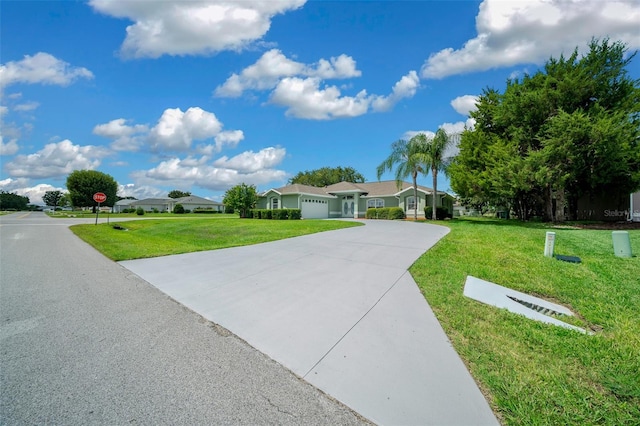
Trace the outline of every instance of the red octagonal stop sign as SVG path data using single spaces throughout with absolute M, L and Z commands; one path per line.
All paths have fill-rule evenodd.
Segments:
M 93 195 L 93 200 L 98 203 L 102 203 L 106 201 L 107 200 L 107 196 L 103 193 L 102 192 L 98 192 Z

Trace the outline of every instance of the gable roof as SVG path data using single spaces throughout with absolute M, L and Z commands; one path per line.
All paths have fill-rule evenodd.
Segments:
M 385 197 L 395 196 L 405 191 L 413 188 L 413 184 L 406 182 L 402 182 L 399 190 L 395 180 L 361 183 L 341 182 L 324 187 L 317 187 L 299 184 L 294 184 L 266 191 L 260 195 L 264 197 L 270 192 L 274 192 L 279 195 L 292 194 L 298 194 L 335 197 L 336 194 L 349 193 L 359 193 L 364 197 L 370 198 L 373 197 Z M 424 186 L 418 185 L 418 190 L 424 193 L 429 194 L 433 193 L 432 189 Z M 441 191 L 438 191 L 439 194 L 447 194 Z
M 222 203 L 220 203 L 197 196 L 193 195 L 189 195 L 191 196 L 183 197 L 175 199 L 175 203 L 188 204 L 195 204 L 216 205 L 222 205 Z

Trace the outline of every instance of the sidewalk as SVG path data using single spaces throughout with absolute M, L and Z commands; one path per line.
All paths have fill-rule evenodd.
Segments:
M 420 223 L 386 221 L 366 221 L 364 226 L 322 233 L 251 246 L 149 259 L 119 262 L 124 266 L 176 300 L 209 320 L 226 328 L 312 384 L 339 400 L 375 423 L 390 425 L 474 425 L 498 423 L 483 396 L 450 343 L 407 270 L 414 261 L 448 232 L 448 228 Z

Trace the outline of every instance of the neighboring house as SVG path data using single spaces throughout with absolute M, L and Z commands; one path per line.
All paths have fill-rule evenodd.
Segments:
M 192 211 L 197 208 L 211 210 L 218 212 L 224 212 L 224 205 L 204 198 L 193 195 L 176 199 L 168 198 L 149 198 L 141 200 L 120 200 L 114 205 L 113 212 L 120 213 L 124 209 L 136 208 L 140 207 L 149 213 L 155 209 L 161 212 L 172 212 L 176 204 L 180 204 L 186 209 Z
M 418 200 L 415 199 L 412 184 L 403 181 L 399 190 L 395 180 L 369 183 L 358 183 L 342 182 L 322 188 L 298 184 L 294 184 L 279 188 L 269 190 L 261 194 L 256 208 L 269 209 L 289 208 L 301 210 L 303 218 L 337 218 L 341 217 L 358 218 L 364 218 L 367 208 L 400 207 L 408 217 L 412 217 L 416 208 L 418 216 L 424 218 L 424 207 L 432 204 L 433 189 L 418 185 Z M 437 206 L 447 208 L 449 213 L 453 213 L 453 197 L 447 193 L 439 191 L 437 195 Z
M 125 209 L 129 209 L 131 204 L 137 200 L 128 199 L 124 199 L 116 202 L 113 207 L 112 211 L 115 213 L 120 213 Z

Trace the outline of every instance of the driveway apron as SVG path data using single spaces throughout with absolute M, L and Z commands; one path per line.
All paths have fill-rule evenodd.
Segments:
M 251 246 L 121 262 L 120 264 L 192 310 L 229 330 L 312 384 L 338 399 L 372 421 L 380 424 L 461 425 L 497 424 L 496 418 L 461 360 L 453 348 L 407 269 L 422 254 L 448 233 L 448 228 L 429 224 L 391 221 L 366 221 L 364 226 L 304 236 Z

